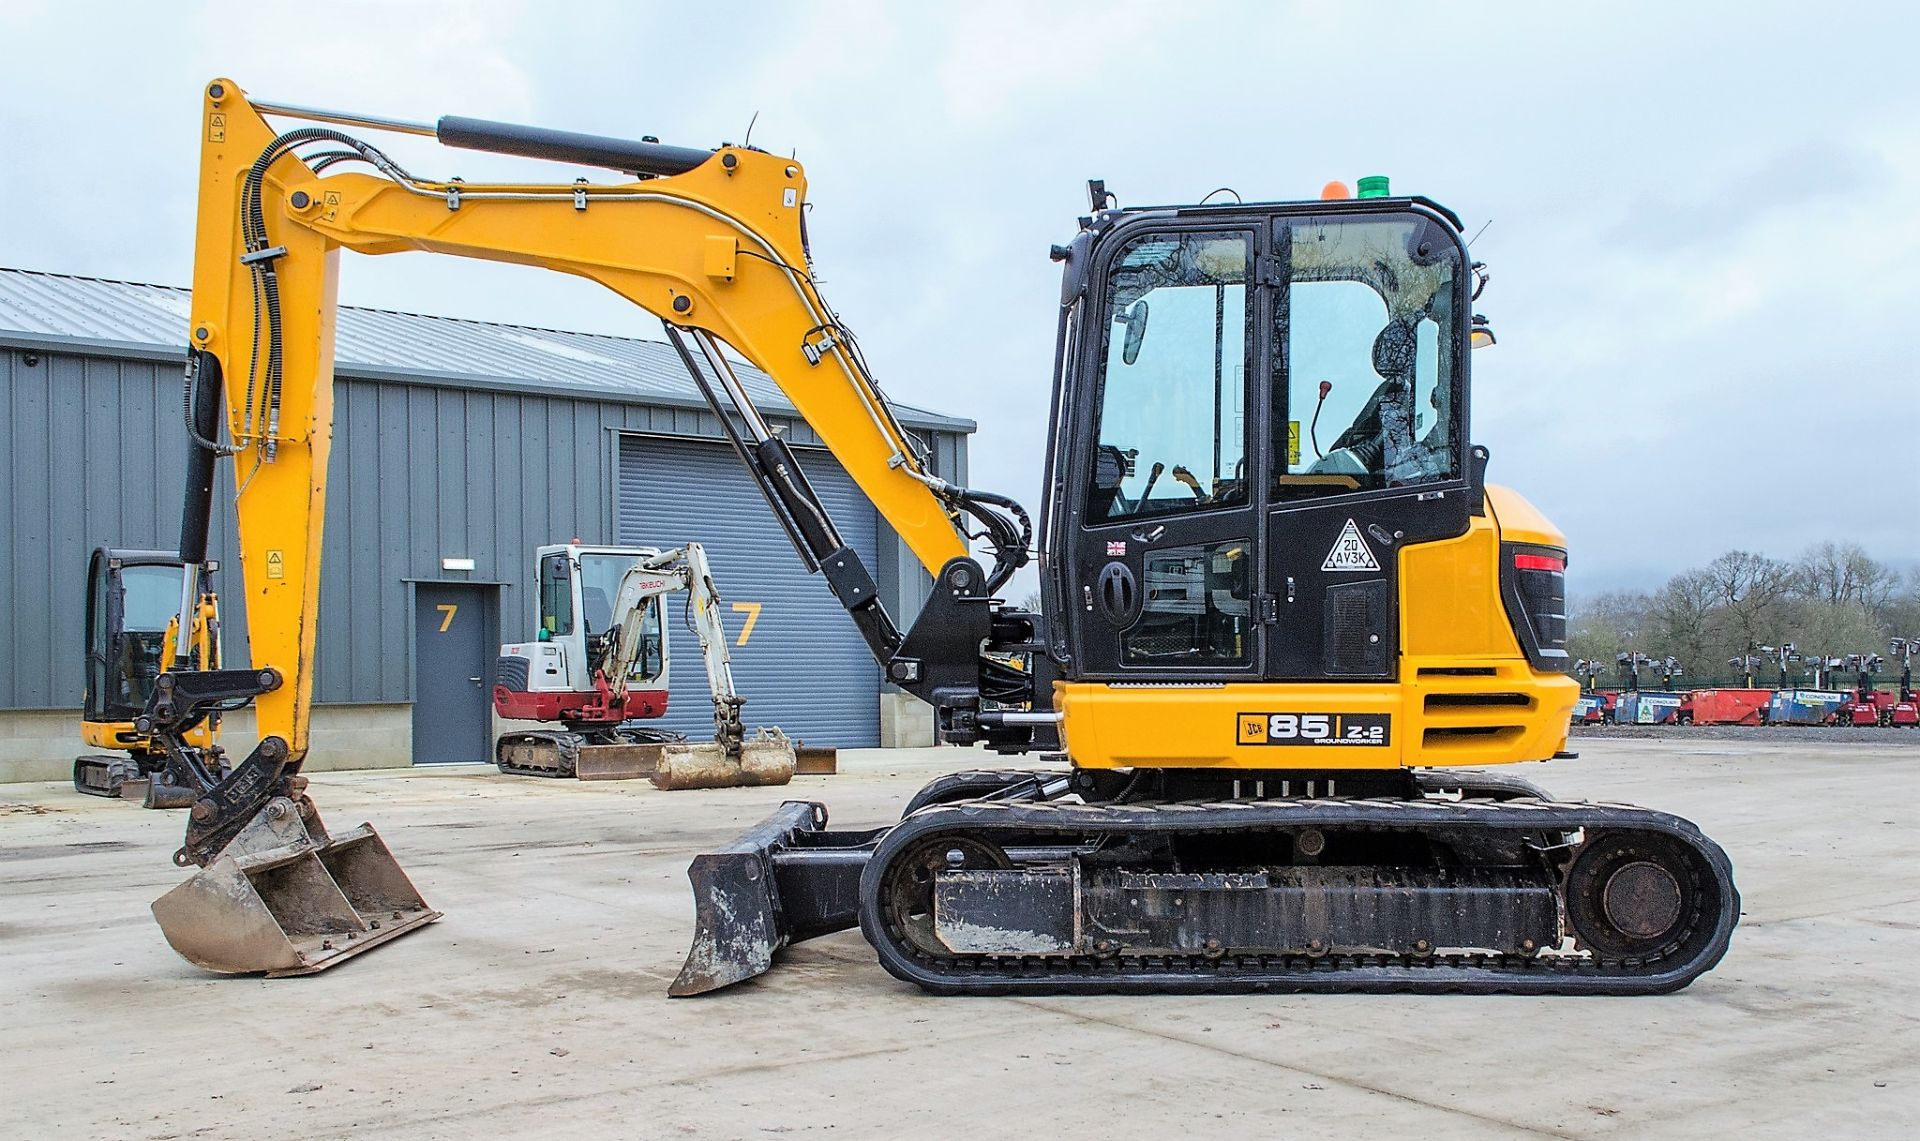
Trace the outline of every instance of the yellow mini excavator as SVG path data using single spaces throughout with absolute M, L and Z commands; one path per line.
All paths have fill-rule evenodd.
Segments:
M 451 117 L 429 124 L 265 103 L 218 79 L 204 91 L 200 229 L 190 336 L 199 394 L 223 391 L 241 485 L 242 548 L 262 670 L 166 676 L 152 708 L 183 709 L 202 694 L 258 693 L 267 739 L 196 805 L 186 853 L 204 856 L 298 796 L 326 440 L 337 249 L 377 254 L 419 250 L 544 267 L 597 281 L 657 316 L 806 566 L 821 573 L 893 683 L 931 704 L 942 739 L 1049 762 L 1022 770 L 951 774 L 923 788 L 891 828 L 829 832 L 823 805 L 797 801 L 691 868 L 698 928 L 674 994 L 700 993 L 764 972 L 782 945 L 858 924 L 889 972 L 935 992 L 1302 990 L 1649 993 L 1681 988 L 1721 959 L 1739 910 L 1727 857 L 1690 822 L 1650 809 L 1556 801 L 1529 781 L 1476 768 L 1560 756 L 1578 686 L 1565 672 L 1564 538 L 1519 495 L 1484 483 L 1487 453 L 1469 442 L 1468 346 L 1492 337 L 1471 307 L 1485 280 L 1448 209 L 1366 179 L 1352 198 L 1122 209 L 1098 182 L 1076 236 L 1052 251 L 1064 269 L 1039 548 L 1042 613 L 996 599 L 1037 540 L 1016 501 L 941 479 L 894 417 L 849 331 L 822 299 L 809 267 L 801 165 L 746 146 L 694 149 Z M 722 344 L 770 375 L 936 581 L 912 628 L 900 630 L 788 448 L 752 404 Z M 448 144 L 619 171 L 624 180 L 491 185 L 416 176 L 344 126 L 430 135 Z M 272 129 L 266 115 L 324 124 Z
M 183 808 L 191 805 L 192 791 L 167 783 L 165 750 L 152 736 L 136 730 L 134 722 L 149 701 L 159 674 L 175 669 L 180 646 L 186 646 L 191 668 L 218 668 L 221 650 L 218 599 L 212 588 L 213 562 L 197 569 L 198 582 L 182 583 L 187 570 L 174 552 L 103 548 L 93 550 L 88 564 L 84 653 L 85 675 L 81 730 L 87 745 L 117 752 L 84 754 L 76 758 L 72 778 L 76 791 L 102 797 L 141 798 L 146 808 Z M 201 749 L 212 771 L 224 772 L 224 758 L 216 745 L 222 710 L 210 708 L 199 723 L 184 729 L 187 742 Z M 180 639 L 178 605 L 183 591 L 194 599 L 187 637 Z

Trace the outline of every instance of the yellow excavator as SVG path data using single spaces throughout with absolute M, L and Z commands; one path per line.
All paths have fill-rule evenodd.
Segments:
M 191 791 L 166 782 L 166 753 L 152 737 L 135 729 L 134 721 L 145 708 L 159 675 L 176 668 L 180 646 L 186 646 L 193 668 L 218 668 L 221 652 L 218 599 L 211 582 L 218 565 L 210 562 L 197 569 L 198 582 L 182 583 L 186 569 L 173 552 L 100 547 L 93 550 L 88 563 L 84 637 L 85 674 L 80 734 L 87 745 L 116 752 L 83 754 L 74 762 L 73 781 L 76 791 L 103 797 L 141 799 L 145 808 L 184 808 L 191 805 Z M 182 730 L 188 743 L 202 749 L 212 772 L 224 771 L 223 755 L 216 746 L 222 710 L 208 709 L 200 722 Z M 194 599 L 186 639 L 180 639 L 177 605 L 184 588 Z
M 1692 823 L 1651 809 L 1555 801 L 1531 782 L 1478 768 L 1562 756 L 1577 685 L 1565 672 L 1564 538 L 1518 494 L 1485 483 L 1486 451 L 1469 443 L 1468 348 L 1493 337 L 1471 307 L 1486 279 L 1447 208 L 1364 179 L 1353 197 L 1126 209 L 1098 182 L 1075 237 L 1051 251 L 1064 270 L 1039 534 L 1017 501 L 939 478 L 893 415 L 851 332 L 822 299 L 810 269 L 801 165 L 747 146 L 694 149 L 453 117 L 432 124 L 263 102 L 222 78 L 204 90 L 200 217 L 190 336 L 196 397 L 225 393 L 226 433 L 240 483 L 241 543 L 259 670 L 166 676 L 152 709 L 184 709 L 201 695 L 251 693 L 259 700 L 263 743 L 196 804 L 184 856 L 209 858 L 291 802 L 323 857 L 333 849 L 300 791 L 326 451 L 337 253 L 423 251 L 537 266 L 597 281 L 656 316 L 809 570 L 820 572 L 892 682 L 931 704 L 942 740 L 1037 759 L 1021 770 L 954 773 L 923 788 L 892 827 L 831 832 L 824 805 L 797 801 L 690 869 L 698 929 L 673 995 L 703 993 L 765 972 L 783 945 L 858 925 L 890 973 L 936 993 L 1282 991 L 1657 993 L 1682 987 L 1721 959 L 1739 912 L 1729 861 Z M 935 579 L 913 626 L 900 630 L 789 449 L 750 401 L 722 346 L 767 372 Z M 621 172 L 622 182 L 485 184 L 416 176 L 345 127 L 430 135 L 444 144 Z M 994 597 L 1038 547 L 1042 608 L 1035 614 Z M 407 931 L 429 916 L 423 904 L 394 918 Z

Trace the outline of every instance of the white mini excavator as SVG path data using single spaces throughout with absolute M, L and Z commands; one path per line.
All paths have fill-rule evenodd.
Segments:
M 795 747 L 778 728 L 761 728 L 749 739 L 740 716 L 746 699 L 738 693 L 709 563 L 700 543 L 664 551 L 655 548 L 585 546 L 576 542 L 537 548 L 534 599 L 535 641 L 502 645 L 493 692 L 495 710 L 504 719 L 560 723 L 560 729 L 514 730 L 500 735 L 495 758 L 502 773 L 595 780 L 649 778 L 662 789 L 786 784 L 797 769 Z M 666 714 L 670 659 L 666 596 L 686 592 L 686 620 L 700 642 L 712 700 L 715 735 L 712 743 L 688 743 L 680 734 L 626 724 Z

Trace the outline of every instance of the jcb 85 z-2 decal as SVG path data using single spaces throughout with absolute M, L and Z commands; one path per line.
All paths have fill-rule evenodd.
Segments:
M 1389 745 L 1391 717 L 1386 713 L 1238 713 L 1238 743 L 1242 745 L 1263 745 L 1280 746 L 1295 745 L 1376 747 Z

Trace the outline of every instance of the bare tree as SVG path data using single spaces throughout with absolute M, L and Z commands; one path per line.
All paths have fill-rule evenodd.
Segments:
M 1684 665 L 1697 670 L 1703 668 L 1710 654 L 1711 619 L 1722 598 L 1718 580 L 1705 570 L 1695 569 L 1676 575 L 1654 596 L 1649 610 L 1655 649 L 1679 658 Z
M 1806 597 L 1833 604 L 1852 604 L 1868 609 L 1884 608 L 1899 588 L 1899 576 L 1894 569 L 1873 559 L 1858 544 L 1827 541 L 1813 545 L 1803 554 L 1796 567 L 1794 588 Z
M 1648 612 L 1652 604 L 1651 596 L 1643 592 L 1615 591 L 1579 599 L 1570 603 L 1568 650 L 1571 656 L 1611 664 L 1619 652 L 1630 647 L 1645 648 L 1642 639 L 1650 632 Z
M 1795 567 L 1791 564 L 1747 551 L 1733 550 L 1720 556 L 1703 568 L 1718 596 L 1720 617 L 1735 645 L 1772 640 L 1782 604 L 1796 584 Z
M 1752 645 L 1792 642 L 1804 652 L 1835 654 L 1884 652 L 1888 637 L 1920 637 L 1920 563 L 1877 561 L 1855 544 L 1827 542 L 1814 545 L 1791 563 L 1744 551 L 1729 551 L 1705 566 L 1677 574 L 1654 594 L 1618 592 L 1569 600 L 1569 654 L 1611 663 L 1620 650 L 1640 650 L 1656 657 L 1678 656 L 1696 679 L 1713 678 L 1729 659 L 1746 655 Z

